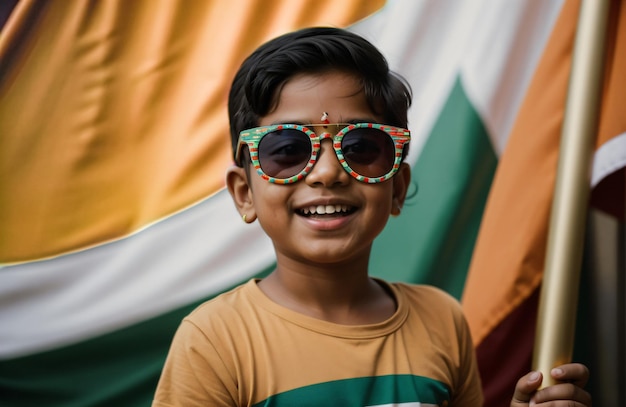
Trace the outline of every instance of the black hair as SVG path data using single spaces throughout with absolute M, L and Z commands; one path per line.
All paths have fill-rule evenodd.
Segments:
M 361 82 L 366 99 L 372 112 L 382 117 L 385 124 L 404 128 L 408 127 L 407 113 L 411 103 L 412 96 L 409 84 L 400 76 L 390 70 L 386 60 L 379 50 L 363 37 L 343 29 L 326 27 L 315 27 L 298 30 L 275 38 L 257 48 L 242 64 L 235 76 L 229 94 L 228 107 L 233 155 L 236 151 L 240 131 L 258 126 L 260 118 L 270 113 L 276 107 L 281 89 L 288 80 L 296 74 L 307 73 L 314 74 L 332 71 L 341 71 L 353 75 Z

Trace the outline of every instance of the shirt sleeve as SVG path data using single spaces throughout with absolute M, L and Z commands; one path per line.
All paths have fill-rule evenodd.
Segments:
M 199 328 L 188 320 L 184 320 L 179 327 L 172 342 L 156 391 L 152 405 L 153 407 L 180 406 L 190 407 L 201 406 L 237 406 L 237 390 L 233 374 L 228 370 L 220 356 L 219 352 Z
M 458 323 L 457 321 L 458 333 L 457 338 L 461 359 L 460 368 L 458 374 L 458 384 L 451 405 L 454 406 L 472 406 L 481 407 L 483 403 L 482 387 L 477 363 L 475 351 L 467 322 L 461 311 L 458 316 Z

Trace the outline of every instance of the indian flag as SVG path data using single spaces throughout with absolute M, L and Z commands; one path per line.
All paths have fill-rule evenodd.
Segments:
M 200 303 L 251 278 L 266 275 L 274 265 L 273 249 L 257 224 L 243 224 L 224 188 L 224 170 L 231 164 L 226 102 L 229 83 L 244 57 L 264 41 L 291 30 L 316 25 L 344 26 L 370 39 L 387 56 L 391 67 L 409 80 L 415 94 L 409 125 L 413 135 L 409 157 L 415 182 L 401 217 L 392 219 L 375 244 L 371 262 L 371 274 L 390 280 L 438 285 L 460 299 L 462 294 L 483 368 L 495 357 L 482 351 L 508 319 L 532 299 L 540 281 L 546 228 L 578 1 L 408 0 L 192 1 L 113 0 L 96 2 L 22 0 L 2 6 L 7 16 L 0 37 L 0 404 L 14 406 L 134 406 L 149 405 L 173 334 L 183 316 Z M 595 193 L 623 175 L 626 162 L 625 84 L 624 43 L 624 6 L 612 20 L 612 40 L 592 182 Z M 500 387 L 510 397 L 515 382 L 509 380 Z M 486 395 L 496 394 L 485 380 Z

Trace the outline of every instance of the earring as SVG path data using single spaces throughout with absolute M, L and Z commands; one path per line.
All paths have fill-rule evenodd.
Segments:
M 247 218 L 247 214 L 243 214 L 242 216 L 242 220 L 246 223 L 248 223 Z

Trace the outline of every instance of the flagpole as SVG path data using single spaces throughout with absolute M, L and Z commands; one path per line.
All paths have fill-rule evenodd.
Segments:
M 545 264 L 539 307 L 532 369 L 541 371 L 544 377 L 543 386 L 554 384 L 549 371 L 554 367 L 572 360 L 579 286 L 587 208 L 590 189 L 590 172 L 592 155 L 597 131 L 604 65 L 605 38 L 610 0 L 582 0 L 578 19 L 561 140 L 553 203 L 552 204 Z

